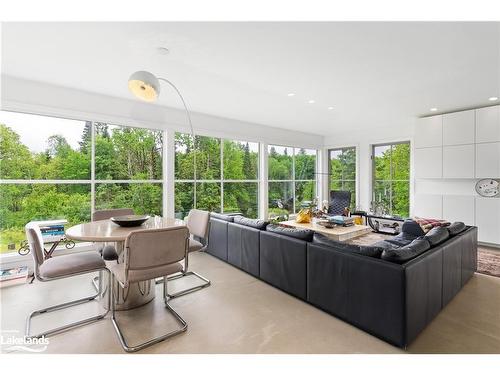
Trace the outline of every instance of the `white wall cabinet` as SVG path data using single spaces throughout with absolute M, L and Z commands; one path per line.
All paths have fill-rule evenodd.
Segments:
M 443 115 L 442 123 L 443 131 L 443 146 L 456 145 L 473 144 L 475 139 L 475 110 L 467 110 L 469 111 L 464 111 L 446 114 Z
M 443 195 L 443 218 L 451 222 L 459 221 L 463 222 L 468 225 L 474 225 L 475 203 L 474 196 Z
M 475 145 L 462 145 L 460 146 L 447 146 L 443 147 L 443 178 L 474 178 L 475 174 L 474 170 L 475 164 L 474 162 L 475 158 Z
M 500 244 L 500 198 L 490 198 L 476 197 L 475 221 L 478 228 L 478 240 L 482 242 Z
M 492 107 L 481 108 L 476 110 L 476 143 L 491 142 L 500 142 L 500 106 L 490 106 Z
M 434 148 L 415 149 L 415 161 L 414 165 L 415 169 L 415 174 L 416 178 L 442 178 L 442 147 L 432 147 Z
M 443 218 L 442 205 L 442 195 L 420 194 L 415 194 L 413 215 L 418 217 L 439 219 Z
M 500 178 L 500 142 L 495 142 L 493 143 L 482 143 L 476 145 L 475 178 Z
M 438 115 L 436 116 L 422 118 L 417 120 L 414 135 L 414 144 L 415 148 L 438 147 L 442 146 L 442 115 Z

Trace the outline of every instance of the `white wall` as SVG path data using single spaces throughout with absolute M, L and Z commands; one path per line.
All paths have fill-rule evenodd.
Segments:
M 99 121 L 117 124 L 189 132 L 185 111 L 166 107 L 157 104 L 151 104 L 132 99 L 128 100 L 124 99 L 26 80 L 8 76 L 1 76 L 1 106 L 3 110 L 8 110 L 77 119 Z M 323 136 L 293 131 L 194 112 L 192 116 L 193 126 L 198 134 L 260 142 L 264 141 L 270 143 L 309 148 L 321 148 L 323 144 Z
M 410 188 L 410 197 L 413 198 L 413 141 L 413 127 L 414 119 L 409 118 L 406 122 L 393 127 L 384 126 L 378 127 L 374 126 L 373 130 L 369 132 L 350 129 L 344 133 L 335 136 L 325 137 L 325 150 L 332 148 L 345 147 L 356 147 L 357 151 L 357 168 L 356 179 L 357 195 L 356 199 L 357 203 L 362 209 L 366 210 L 370 209 L 371 199 L 372 171 L 371 156 L 371 146 L 376 144 L 405 141 L 410 141 L 412 151 L 411 155 Z M 410 214 L 414 203 L 410 200 Z

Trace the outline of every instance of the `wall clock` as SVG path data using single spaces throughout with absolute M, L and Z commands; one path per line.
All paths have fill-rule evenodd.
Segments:
M 476 184 L 475 189 L 478 194 L 483 197 L 494 197 L 499 196 L 500 190 L 500 182 L 499 180 L 491 179 L 480 179 Z

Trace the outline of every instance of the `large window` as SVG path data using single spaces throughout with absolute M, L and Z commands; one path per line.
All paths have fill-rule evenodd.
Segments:
M 118 207 L 132 207 L 137 213 L 162 214 L 162 131 L 114 126 L 106 124 L 0 111 L 0 252 L 16 251 L 24 237 L 24 226 L 31 220 L 66 219 L 69 226 L 90 220 L 92 205 L 96 209 Z M 93 125 L 95 130 L 93 143 Z
M 270 217 L 293 213 L 299 211 L 301 207 L 309 206 L 316 196 L 316 150 L 269 145 L 268 150 L 268 212 Z
M 175 215 L 180 218 L 184 217 L 192 207 L 217 212 L 238 212 L 248 217 L 258 217 L 258 179 L 259 147 L 258 143 L 222 139 L 196 135 L 194 141 L 191 135 L 176 132 L 175 139 Z M 196 187 L 194 178 L 196 172 Z
M 409 142 L 378 145 L 374 145 L 372 154 L 373 164 L 373 185 L 372 210 L 377 213 L 395 215 L 405 217 L 409 217 L 410 168 L 410 146 Z
M 346 148 L 329 149 L 329 182 L 330 190 L 351 191 L 351 209 L 355 209 L 356 205 L 356 147 L 350 147 Z

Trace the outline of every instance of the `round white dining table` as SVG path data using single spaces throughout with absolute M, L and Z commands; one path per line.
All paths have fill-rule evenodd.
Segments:
M 123 262 L 124 248 L 124 243 L 127 237 L 131 232 L 144 229 L 154 229 L 178 227 L 186 227 L 184 220 L 155 216 L 150 218 L 140 226 L 130 227 L 122 227 L 109 220 L 95 221 L 76 225 L 67 229 L 65 233 L 67 238 L 74 240 L 90 242 L 95 242 L 114 243 L 117 252 L 119 256 L 118 262 Z M 113 286 L 115 291 L 116 305 L 116 310 L 126 310 L 141 306 L 151 301 L 155 296 L 155 280 L 146 281 L 144 282 L 132 283 L 126 288 L 122 288 L 117 282 Z M 103 273 L 103 280 L 100 281 L 104 287 L 108 282 L 107 273 Z M 103 303 L 107 303 L 108 298 L 102 298 Z M 102 294 L 104 295 L 109 292 L 107 290 Z

